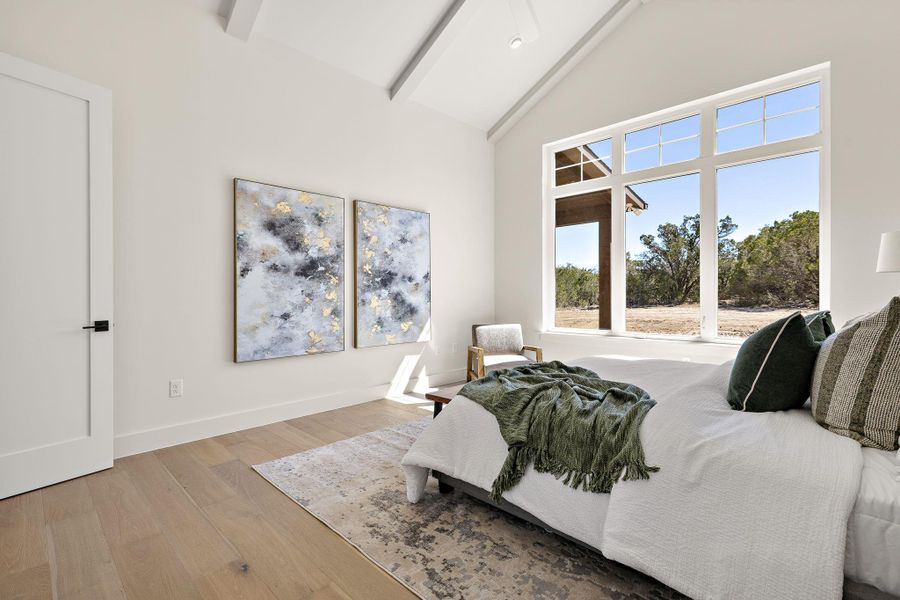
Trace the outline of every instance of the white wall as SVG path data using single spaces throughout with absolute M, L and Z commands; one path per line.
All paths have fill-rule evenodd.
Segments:
M 541 339 L 541 145 L 549 142 L 820 63 L 832 62 L 832 309 L 838 323 L 860 313 L 879 308 L 900 291 L 900 274 L 875 274 L 879 233 L 900 229 L 900 195 L 897 191 L 896 112 L 900 102 L 900 72 L 896 69 L 900 48 L 900 3 L 895 0 L 655 0 L 641 7 L 500 140 L 496 146 L 495 255 L 497 320 L 524 322 L 531 342 Z M 640 354 L 711 361 L 733 357 L 736 347 L 612 338 L 571 338 L 546 334 L 542 340 L 552 358 L 598 353 Z
M 461 378 L 470 323 L 493 319 L 493 150 L 481 132 L 414 104 L 391 104 L 385 91 L 259 36 L 245 43 L 224 34 L 220 20 L 186 0 L 6 0 L 0 3 L 0 50 L 109 88 L 113 91 L 115 160 L 115 428 L 119 455 L 380 397 L 402 364 L 418 375 L 423 369 L 441 380 Z M 346 352 L 233 365 L 233 264 L 232 177 L 240 177 L 347 197 L 346 247 L 351 249 L 352 215 L 350 200 L 356 198 L 426 210 L 432 214 L 433 342 L 363 350 L 352 349 L 352 308 L 348 305 Z M 184 378 L 185 397 L 169 400 L 167 382 L 173 378 Z M 352 260 L 348 249 L 346 298 L 352 303 Z

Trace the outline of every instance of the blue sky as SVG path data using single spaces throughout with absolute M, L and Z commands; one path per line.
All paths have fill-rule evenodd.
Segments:
M 819 210 L 819 152 L 809 153 L 767 160 L 718 170 L 716 180 L 719 219 L 729 214 L 738 228 L 731 237 L 740 240 L 776 220 L 781 220 L 798 210 Z M 812 83 L 717 109 L 717 138 L 718 152 L 740 149 L 811 134 L 819 131 L 820 84 Z M 639 237 L 644 234 L 656 234 L 658 225 L 669 222 L 680 224 L 685 215 L 699 214 L 700 192 L 698 174 L 632 185 L 632 189 L 649 203 L 649 209 L 638 215 L 626 214 L 626 251 L 635 256 L 645 251 Z M 652 145 L 659 141 L 672 143 L 662 145 L 662 164 L 693 158 L 699 155 L 699 137 L 675 141 L 688 136 L 700 136 L 699 116 L 693 116 L 628 133 L 625 137 L 626 170 L 636 170 L 659 165 L 660 148 Z M 596 268 L 598 263 L 598 224 L 586 224 L 556 229 L 556 265 L 571 264 L 586 268 Z M 612 152 L 610 147 L 604 146 L 604 155 Z
M 738 226 L 731 238 L 738 240 L 757 232 L 762 226 L 784 218 L 799 210 L 818 210 L 819 198 L 819 152 L 802 154 L 720 169 L 717 173 L 717 196 L 719 217 L 730 215 Z M 635 256 L 644 250 L 639 238 L 644 233 L 655 234 L 659 224 L 668 222 L 680 223 L 685 215 L 699 213 L 699 175 L 694 174 L 674 178 L 637 184 L 631 188 L 649 203 L 649 208 L 639 216 L 629 213 L 626 217 L 626 250 Z M 598 263 L 598 224 L 586 224 L 557 229 L 556 244 L 557 265 L 570 264 L 585 268 L 595 268 Z

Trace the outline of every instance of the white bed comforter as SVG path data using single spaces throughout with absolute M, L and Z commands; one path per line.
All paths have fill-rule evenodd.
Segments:
M 648 413 L 640 432 L 648 463 L 662 468 L 645 481 L 618 482 L 609 496 L 571 490 L 548 475 L 529 470 L 520 483 L 503 497 L 557 529 L 601 550 L 605 556 L 633 567 L 694 598 L 774 599 L 841 598 L 847 521 L 857 495 L 863 458 L 858 443 L 823 430 L 806 410 L 753 414 L 733 411 L 724 399 L 731 364 L 718 366 L 654 360 L 636 361 L 589 358 L 572 362 L 593 369 L 605 378 L 633 383 L 647 390 L 659 404 Z M 419 499 L 429 469 L 435 469 L 488 490 L 507 452 L 492 415 L 476 404 L 458 396 L 404 456 L 410 501 Z M 561 493 L 566 502 L 555 502 Z

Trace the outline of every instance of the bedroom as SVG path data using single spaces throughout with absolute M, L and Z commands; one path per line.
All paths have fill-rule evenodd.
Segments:
M 896 424 L 900 395 L 891 299 L 900 294 L 900 199 L 895 197 L 890 118 L 900 101 L 896 62 L 900 5 L 892 0 L 586 0 L 562 4 L 548 0 L 335 0 L 1 0 L 0 5 L 0 138 L 4 218 L 0 220 L 0 328 L 0 598 L 699 598 L 900 598 L 900 455 L 860 443 L 808 401 L 812 390 L 848 412 L 852 391 L 868 390 L 879 436 Z M 629 449 L 644 454 L 647 479 L 618 481 L 607 491 L 583 491 L 531 466 L 496 509 L 489 496 L 510 446 L 493 414 L 458 391 L 468 372 L 488 386 L 509 341 L 529 358 L 583 367 L 646 392 L 655 404 L 632 425 Z M 778 402 L 792 385 L 791 405 L 732 410 L 728 383 L 739 374 L 747 403 L 762 388 Z M 747 337 L 759 329 L 744 369 L 731 369 Z M 514 324 L 521 328 L 488 330 L 473 344 L 477 324 Z M 828 310 L 810 326 L 794 318 Z

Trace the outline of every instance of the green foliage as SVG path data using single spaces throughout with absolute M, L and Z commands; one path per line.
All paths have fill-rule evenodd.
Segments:
M 556 306 L 562 308 L 595 306 L 598 302 L 599 285 L 597 271 L 584 269 L 569 264 L 565 266 L 556 268 Z
M 755 235 L 748 236 L 736 246 L 724 299 L 738 306 L 814 306 L 818 304 L 819 288 L 819 217 L 816 211 L 793 212 L 789 218 L 765 226 Z
M 738 228 L 729 215 L 721 219 L 718 226 L 719 276 L 719 302 L 737 306 L 796 307 L 817 305 L 818 301 L 818 213 L 814 211 L 793 212 L 788 218 L 763 227 L 758 233 L 736 242 L 728 237 Z M 641 240 L 645 250 L 636 256 L 626 255 L 627 302 L 629 306 L 674 305 L 699 301 L 700 241 L 700 215 L 687 215 L 680 224 L 666 223 L 659 226 L 656 235 L 642 235 Z M 598 296 L 597 272 L 568 265 L 556 269 L 557 307 L 586 307 L 596 305 Z
M 640 239 L 646 250 L 636 257 L 627 257 L 626 276 L 628 293 L 627 298 L 629 306 L 664 305 L 675 305 L 699 301 L 700 245 L 700 215 L 686 215 L 680 225 L 665 223 L 658 227 L 656 236 L 645 234 Z M 737 227 L 727 215 L 719 224 L 718 233 L 720 253 L 730 251 L 735 243 L 727 238 Z

